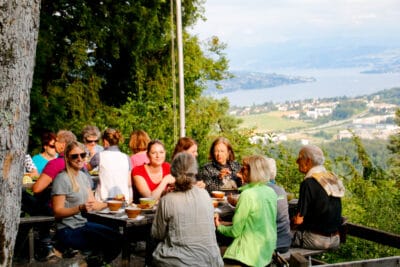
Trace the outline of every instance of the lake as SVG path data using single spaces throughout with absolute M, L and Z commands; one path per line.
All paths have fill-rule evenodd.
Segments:
M 279 103 L 280 102 L 301 100 L 315 98 L 322 98 L 346 96 L 351 97 L 371 94 L 384 89 L 390 89 L 394 87 L 400 87 L 400 73 L 368 74 L 362 74 L 361 71 L 366 70 L 359 68 L 345 68 L 343 69 L 308 69 L 294 70 L 290 69 L 268 70 L 263 72 L 301 76 L 311 76 L 315 78 L 316 82 L 305 83 L 250 90 L 239 90 L 231 93 L 213 94 L 212 96 L 218 99 L 224 97 L 228 98 L 232 106 L 244 106 L 257 105 L 269 102 Z

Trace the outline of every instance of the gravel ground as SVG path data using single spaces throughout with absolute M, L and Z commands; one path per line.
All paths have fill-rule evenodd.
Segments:
M 46 261 L 41 261 L 35 260 L 32 262 L 30 264 L 28 258 L 14 258 L 12 266 L 16 267 L 20 267 L 24 266 L 33 267 L 57 266 L 64 267 L 83 267 L 87 266 L 84 255 L 77 253 L 74 257 L 70 258 L 59 258 L 55 257 L 51 259 Z M 131 254 L 130 262 L 129 266 L 136 267 L 141 267 L 145 266 L 144 255 L 145 252 L 141 250 L 142 251 L 136 251 Z M 109 266 L 116 267 L 122 266 L 121 255 L 115 259 Z

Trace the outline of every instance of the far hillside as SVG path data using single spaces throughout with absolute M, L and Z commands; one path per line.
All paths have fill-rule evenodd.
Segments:
M 235 106 L 231 110 L 231 114 L 235 115 L 243 121 L 241 127 L 251 129 L 260 136 L 276 136 L 275 140 L 339 140 L 349 138 L 354 134 L 358 136 L 362 139 L 378 139 L 387 140 L 389 136 L 395 133 L 399 129 L 394 121 L 396 111 L 399 107 L 400 99 L 400 88 L 394 88 L 389 90 L 385 90 L 369 95 L 352 98 L 347 97 L 318 99 L 312 99 L 301 101 L 288 102 L 281 104 L 266 103 L 263 105 L 240 108 Z
M 285 131 L 298 129 L 310 127 L 314 124 L 312 123 L 299 120 L 293 120 L 285 117 L 285 112 L 279 111 L 273 111 L 267 113 L 257 114 L 253 114 L 241 116 L 240 117 L 243 121 L 240 127 L 247 128 L 254 128 L 256 133 L 260 133 L 280 131 Z

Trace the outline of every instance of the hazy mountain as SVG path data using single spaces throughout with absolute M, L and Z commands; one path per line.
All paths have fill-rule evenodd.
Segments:
M 279 74 L 273 73 L 249 72 L 243 71 L 233 71 L 232 73 L 235 77 L 219 82 L 223 89 L 223 91 L 216 90 L 215 84 L 211 82 L 208 84 L 208 88 L 205 93 L 225 93 L 232 92 L 238 90 L 246 90 L 264 88 L 269 88 L 278 86 L 282 85 L 303 83 L 308 82 L 314 82 L 316 78 L 310 77 L 306 77 L 286 75 Z

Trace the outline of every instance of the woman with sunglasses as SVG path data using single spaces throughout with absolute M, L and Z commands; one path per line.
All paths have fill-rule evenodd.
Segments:
M 92 125 L 88 125 L 83 128 L 82 132 L 82 136 L 85 147 L 85 151 L 88 153 L 87 160 L 88 162 L 95 154 L 104 150 L 104 148 L 98 144 L 101 134 L 98 128 L 98 127 Z
M 32 158 L 33 162 L 37 168 L 38 174 L 41 174 L 47 162 L 53 159 L 57 158 L 58 155 L 55 147 L 56 137 L 55 133 L 51 132 L 44 132 L 41 137 L 42 149 L 40 153 L 33 156 Z
M 90 183 L 85 173 L 80 170 L 83 168 L 86 153 L 82 144 L 75 141 L 68 144 L 65 151 L 65 170 L 59 174 L 57 176 L 53 183 L 52 192 L 52 204 L 54 215 L 57 221 L 57 227 L 56 238 L 59 244 L 64 248 L 70 248 L 85 251 L 90 251 L 95 254 L 87 258 L 88 265 L 97 266 L 103 266 L 104 263 L 109 263 L 118 256 L 121 250 L 122 237 L 119 233 L 108 227 L 87 221 L 82 215 L 83 212 L 105 209 L 108 204 L 97 201 L 94 197 L 90 187 Z
M 122 133 L 118 130 L 109 128 L 104 131 L 102 138 L 103 144 L 104 146 L 105 150 L 95 154 L 87 165 L 89 171 L 97 167 L 99 168 L 99 183 L 97 186 L 95 196 L 97 200 L 104 201 L 114 199 L 124 199 L 128 204 L 132 202 L 133 193 L 131 179 L 131 161 L 128 155 L 120 151 L 118 144 L 123 141 Z

